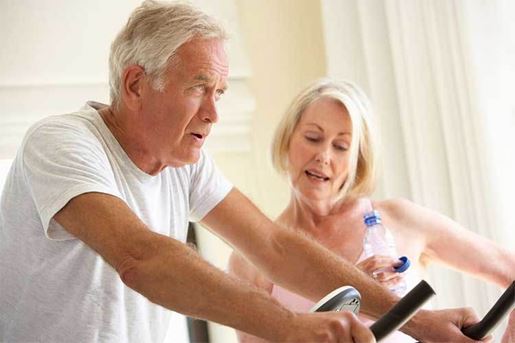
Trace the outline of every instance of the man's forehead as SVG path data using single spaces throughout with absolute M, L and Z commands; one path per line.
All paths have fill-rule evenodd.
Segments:
M 193 39 L 193 40 L 186 42 L 177 49 L 176 55 L 183 63 L 200 64 L 215 64 L 221 68 L 228 69 L 228 60 L 223 41 L 218 39 Z
M 220 78 L 224 79 L 228 77 L 229 69 L 228 60 L 225 51 L 223 41 L 218 39 L 194 39 L 184 44 L 177 50 L 176 57 L 177 64 L 180 65 L 193 75 L 193 77 L 199 81 L 211 81 L 214 79 Z

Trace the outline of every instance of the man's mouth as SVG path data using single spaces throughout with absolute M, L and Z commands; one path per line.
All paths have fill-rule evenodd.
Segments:
M 205 137 L 205 136 L 199 133 L 191 133 L 193 136 L 201 140 Z
M 325 182 L 331 179 L 328 177 L 323 173 L 318 171 L 312 170 L 306 170 L 305 173 L 308 177 L 316 180 Z

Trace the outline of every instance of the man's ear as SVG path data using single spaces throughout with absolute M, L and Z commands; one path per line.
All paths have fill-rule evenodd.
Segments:
M 138 109 L 140 105 L 141 97 L 145 81 L 145 71 L 142 66 L 136 65 L 129 65 L 124 71 L 122 78 L 122 97 L 127 107 L 133 110 Z

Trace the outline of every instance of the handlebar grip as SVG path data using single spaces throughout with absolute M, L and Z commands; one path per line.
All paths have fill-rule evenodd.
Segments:
M 431 287 L 426 281 L 422 280 L 394 306 L 385 314 L 373 324 L 369 327 L 378 342 L 389 334 L 397 329 L 412 317 L 425 302 L 435 294 L 434 290 Z
M 497 325 L 501 320 L 513 307 L 515 303 L 515 281 L 513 281 L 511 285 L 505 291 L 498 300 L 483 318 L 480 322 L 462 329 L 463 334 L 470 338 L 477 340 L 480 340 L 487 336 Z

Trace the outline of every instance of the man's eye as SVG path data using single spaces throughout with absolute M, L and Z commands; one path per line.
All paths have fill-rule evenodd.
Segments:
M 199 92 L 204 93 L 206 90 L 206 86 L 204 85 L 197 85 L 193 87 L 194 90 Z
M 216 100 L 219 100 L 222 96 L 223 95 L 225 94 L 225 90 L 221 89 L 217 89 L 219 90 L 216 90 L 215 97 Z

